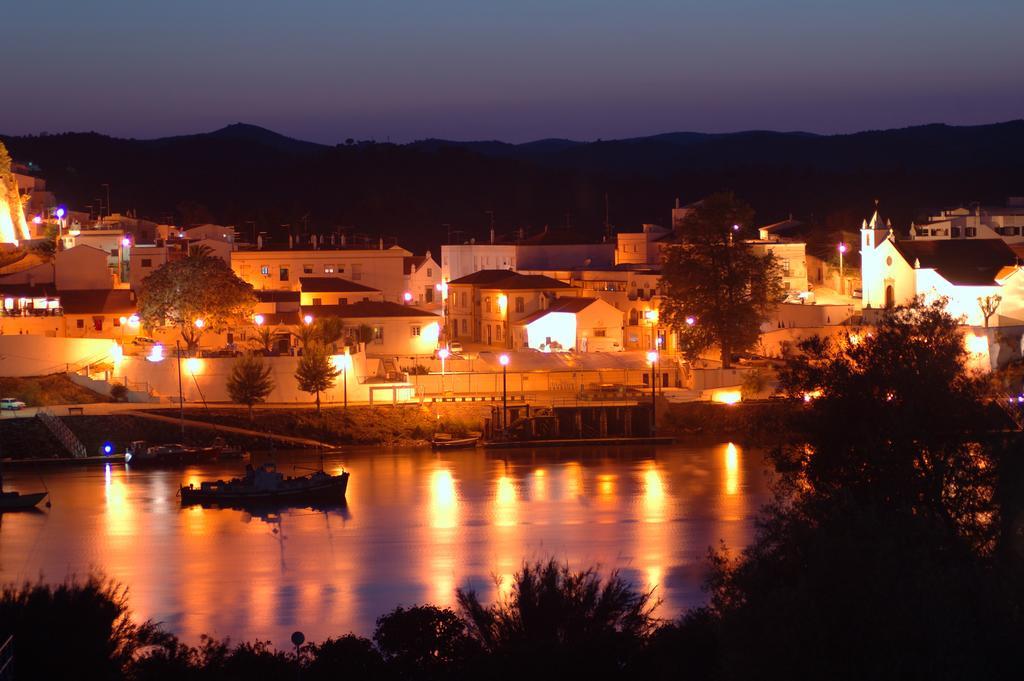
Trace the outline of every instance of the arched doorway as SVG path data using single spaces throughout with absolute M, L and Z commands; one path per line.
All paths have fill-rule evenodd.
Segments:
M 887 284 L 885 290 L 885 309 L 891 309 L 895 305 L 894 296 L 894 289 L 892 284 Z

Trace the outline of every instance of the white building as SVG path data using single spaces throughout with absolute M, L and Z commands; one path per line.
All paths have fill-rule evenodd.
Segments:
M 864 308 L 885 308 L 909 303 L 917 296 L 923 296 L 926 301 L 944 297 L 949 299 L 948 309 L 951 314 L 964 317 L 966 325 L 986 326 L 979 299 L 998 295 L 1001 299 L 997 312 L 989 321 L 989 326 L 1024 325 L 1024 280 L 1016 253 L 1000 238 L 985 238 L 977 237 L 898 240 L 890 227 L 882 223 L 876 211 L 870 222 L 865 221 L 861 233 L 861 260 Z
M 911 237 L 916 240 L 957 239 L 1001 239 L 1010 244 L 1024 244 L 1024 197 L 1010 197 L 1005 206 L 976 206 L 972 208 L 959 208 L 942 210 L 937 215 L 929 217 L 926 223 L 911 226 Z
M 547 309 L 540 310 L 518 321 L 515 330 L 523 339 L 523 346 L 547 352 L 557 351 L 604 352 L 623 351 L 622 312 L 609 303 L 597 298 L 564 297 L 556 299 Z

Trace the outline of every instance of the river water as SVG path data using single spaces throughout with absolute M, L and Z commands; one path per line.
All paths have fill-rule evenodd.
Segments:
M 598 563 L 605 570 L 616 568 L 639 587 L 653 587 L 663 602 L 658 614 L 668 618 L 707 599 L 701 589 L 708 547 L 724 543 L 738 550 L 751 540 L 755 515 L 770 493 L 762 453 L 725 444 L 709 447 L 570 448 L 489 452 L 466 450 L 438 454 L 425 449 L 351 449 L 325 459 L 326 470 L 348 469 L 351 474 L 346 506 L 322 511 L 295 509 L 260 517 L 242 511 L 180 507 L 176 494 L 178 484 L 238 475 L 240 463 L 225 463 L 184 470 L 132 470 L 116 465 L 93 468 L 7 472 L 6 487 L 27 492 L 48 487 L 53 505 L 37 513 L 0 514 L 0 583 L 44 578 L 52 582 L 97 569 L 127 585 L 135 617 L 156 619 L 191 643 L 205 633 L 239 640 L 261 638 L 287 648 L 290 633 L 301 629 L 311 641 L 346 633 L 371 634 L 377 617 L 399 604 L 453 605 L 456 587 L 474 586 L 488 601 L 509 588 L 511 576 L 525 559 L 559 558 L 577 569 Z M 280 471 L 305 475 L 301 467 L 320 464 L 310 452 L 277 452 Z

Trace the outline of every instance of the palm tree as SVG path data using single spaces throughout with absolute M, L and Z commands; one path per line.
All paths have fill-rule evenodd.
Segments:
M 274 341 L 277 334 L 277 329 L 263 326 L 258 326 L 255 337 L 251 338 L 250 341 L 261 348 L 265 354 L 270 354 L 273 350 Z

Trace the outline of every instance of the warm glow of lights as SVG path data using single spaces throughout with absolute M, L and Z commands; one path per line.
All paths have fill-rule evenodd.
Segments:
M 307 325 L 312 324 L 313 320 L 313 316 L 310 314 L 306 314 L 303 318 L 304 323 Z
M 123 349 L 120 344 L 115 342 L 112 346 L 110 354 L 113 362 L 118 365 L 122 362 L 123 358 Z
M 138 315 L 132 314 L 128 319 L 128 323 L 131 327 L 135 327 L 137 328 L 140 324 L 140 319 Z
M 454 528 L 456 524 L 458 500 L 454 480 L 450 470 L 444 469 L 436 469 L 431 475 L 431 483 L 430 516 L 431 526 L 435 528 Z
M 534 471 L 533 496 L 533 500 L 544 500 L 547 496 L 547 482 L 546 469 L 539 468 Z
M 862 341 L 862 337 L 858 334 L 852 333 L 848 335 L 848 340 L 851 346 L 855 346 L 859 345 Z
M 264 315 L 260 314 L 256 314 L 255 316 L 254 314 L 254 323 L 258 326 L 264 325 L 265 319 Z
M 659 311 L 656 309 L 649 309 L 644 312 L 644 317 L 648 322 L 655 323 L 659 322 Z
M 406 291 L 403 295 L 403 298 L 406 303 L 412 302 L 413 296 L 411 292 Z
M 646 357 L 648 362 L 653 365 L 658 359 L 658 352 L 653 350 L 647 352 Z
M 156 344 L 151 347 L 150 352 L 146 359 L 151 362 L 159 362 L 164 360 L 164 350 L 163 346 L 159 344 Z
M 719 403 L 732 405 L 740 402 L 742 398 L 741 391 L 737 390 L 720 390 L 712 394 L 712 401 Z
M 59 207 L 55 212 L 56 217 L 60 219 L 64 217 L 65 213 L 65 209 L 63 207 Z
M 505 527 L 517 524 L 517 516 L 516 509 L 518 502 L 518 497 L 516 488 L 511 478 L 502 475 L 497 482 L 494 502 L 495 504 L 495 525 Z
M 566 481 L 566 498 L 571 500 L 580 498 L 583 493 L 583 470 L 581 465 L 577 462 L 570 462 L 565 465 Z
M 615 489 L 615 482 L 616 476 L 612 474 L 599 474 L 597 477 L 597 486 L 599 495 L 603 497 L 610 497 L 614 495 Z
M 965 336 L 966 349 L 973 354 L 987 354 L 989 349 L 988 337 L 984 336 L 970 335 Z
M 808 403 L 815 399 L 821 397 L 823 393 L 821 389 L 815 389 L 817 390 L 803 393 L 803 400 Z
M 123 469 L 119 469 L 116 474 L 113 473 L 110 464 L 106 464 L 104 478 L 105 506 L 105 515 L 108 535 L 117 536 L 126 536 L 134 534 L 134 518 L 131 506 L 128 501 L 128 488 L 124 480 L 125 473 Z
M 692 316 L 687 316 L 685 319 L 685 323 L 690 326 L 693 326 L 696 322 L 696 318 Z
M 845 243 L 841 243 L 838 245 L 838 249 L 839 253 L 844 254 L 847 252 L 847 247 Z
M 504 315 L 507 311 L 508 301 L 507 295 L 503 294 L 499 294 L 497 298 L 497 302 L 499 309 L 500 313 Z
M 204 320 L 200 318 L 195 320 L 194 324 L 197 329 L 201 329 L 205 327 L 205 320 Z
M 351 371 L 353 366 L 352 357 L 347 351 L 347 348 L 345 353 L 338 355 L 332 355 L 330 359 L 335 368 L 340 371 Z
M 433 346 L 437 344 L 440 334 L 440 325 L 436 322 L 432 322 L 423 326 L 420 333 L 420 342 L 425 343 L 429 346 Z
M 122 315 L 119 319 L 119 323 L 122 325 L 126 325 L 128 320 L 127 321 L 127 317 L 123 316 Z
M 121 243 L 123 247 L 129 247 L 131 242 L 130 241 L 129 237 L 125 236 L 127 237 L 122 238 Z
M 440 348 L 437 352 L 438 357 L 443 361 L 449 357 L 450 353 L 447 348 Z
M 739 490 L 739 479 L 740 475 L 739 466 L 739 458 L 738 449 L 735 444 L 729 442 L 726 447 L 724 453 L 725 477 L 725 493 L 731 496 L 736 495 Z
M 42 217 L 38 215 L 33 217 L 32 222 L 37 225 L 41 224 L 42 222 Z
M 499 356 L 499 363 L 503 366 L 507 366 L 509 363 L 510 359 L 508 355 L 507 354 L 503 354 Z
M 195 375 L 201 372 L 203 367 L 203 363 L 201 359 L 197 358 L 187 358 L 184 362 L 185 369 L 190 375 Z
M 653 460 L 648 465 L 643 474 L 643 485 L 644 489 L 643 502 L 646 522 L 659 522 L 663 520 L 666 501 L 666 492 L 662 476 Z

